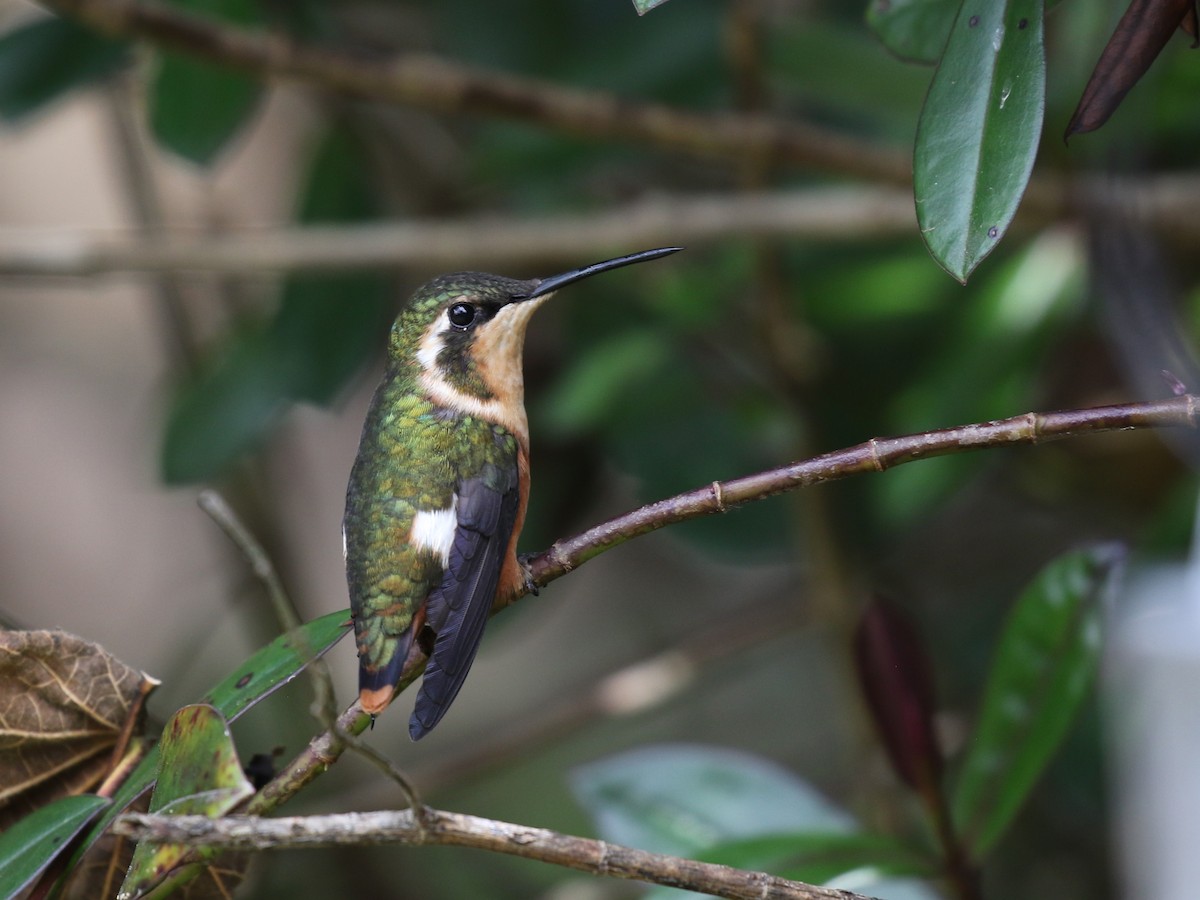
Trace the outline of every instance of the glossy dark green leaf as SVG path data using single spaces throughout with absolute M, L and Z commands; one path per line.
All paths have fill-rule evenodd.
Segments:
M 0 117 L 12 123 L 34 113 L 78 87 L 92 83 L 114 73 L 128 63 L 130 56 L 127 43 L 105 38 L 69 20 L 54 17 L 41 19 L 17 27 L 0 37 Z
M 941 57 L 960 5 L 960 0 L 870 0 L 866 14 L 867 25 L 891 53 L 907 61 L 935 65 Z
M 0 897 L 12 898 L 33 882 L 96 814 L 110 803 L 107 798 L 86 794 L 60 798 L 28 815 L 0 834 Z
M 666 3 L 668 0 L 633 0 L 633 5 L 639 16 L 644 15 L 651 10 Z
M 149 119 L 152 131 L 161 144 L 184 158 L 201 165 L 209 164 L 248 121 L 258 104 L 262 90 L 261 83 L 228 68 L 198 60 L 193 56 L 162 51 L 148 93 Z M 261 12 L 254 0 L 174 0 L 173 4 L 189 12 L 214 18 L 224 23 L 243 28 L 261 24 Z
M 179 709 L 167 723 L 161 741 L 156 785 L 149 807 L 150 812 L 166 814 L 220 816 L 234 809 L 241 801 L 254 794 L 254 789 L 245 776 L 225 718 L 212 705 L 196 704 Z M 180 876 L 180 861 L 190 851 L 186 845 L 142 843 L 137 846 L 119 896 L 126 899 L 142 897 L 169 878 Z M 203 859 L 213 858 L 219 851 L 212 848 L 194 848 L 194 854 Z
M 992 663 L 976 729 L 971 738 L 952 800 L 954 819 L 973 857 L 980 860 L 1002 835 L 1067 734 L 1093 681 L 1101 647 L 1100 621 L 1103 606 L 1115 590 L 1124 557 L 1123 547 L 1106 543 L 1066 554 L 1051 562 L 1024 591 L 1009 616 Z
M 1042 0 L 964 0 L 920 114 L 914 157 L 914 190 L 920 231 L 933 258 L 959 281 L 965 282 L 977 265 L 993 250 L 1012 220 L 1031 173 L 1041 133 L 1045 96 L 1045 71 Z
M 234 721 L 250 708 L 296 677 L 313 660 L 329 650 L 349 632 L 349 610 L 341 610 L 313 620 L 295 631 L 280 636 L 254 654 L 209 691 L 201 701 L 216 708 L 228 721 Z M 90 831 L 72 861 L 74 865 L 108 827 L 116 817 L 154 784 L 160 764 L 160 745 L 156 745 L 142 760 L 114 795 L 111 807 Z

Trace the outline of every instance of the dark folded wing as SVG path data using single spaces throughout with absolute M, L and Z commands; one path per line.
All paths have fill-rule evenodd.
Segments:
M 428 597 L 426 623 L 437 635 L 410 721 L 410 737 L 420 739 L 440 721 L 460 690 L 476 654 L 496 594 L 501 567 L 514 527 L 519 501 L 519 491 L 515 463 L 510 473 L 490 472 L 491 477 L 464 480 L 457 491 L 457 527 L 446 570 L 440 584 Z

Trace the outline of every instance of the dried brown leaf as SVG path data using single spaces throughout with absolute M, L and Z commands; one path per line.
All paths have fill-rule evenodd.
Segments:
M 1067 127 L 1064 137 L 1096 130 L 1104 124 L 1120 104 L 1131 88 L 1137 83 L 1160 53 L 1176 28 L 1182 28 L 1195 38 L 1196 0 L 1132 0 L 1100 57 Z
M 97 645 L 60 631 L 0 631 L 0 829 L 52 799 L 92 788 L 102 780 L 138 724 L 145 695 L 158 683 L 154 679 L 125 665 Z

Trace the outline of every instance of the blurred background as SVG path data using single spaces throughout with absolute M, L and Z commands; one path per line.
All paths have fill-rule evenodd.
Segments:
M 842 133 L 890 162 L 858 173 L 696 156 L 494 117 L 354 99 L 281 79 L 257 82 L 142 45 L 59 31 L 28 37 L 47 13 L 24 0 L 0 1 L 0 610 L 11 628 L 65 628 L 164 681 L 149 704 L 160 723 L 279 631 L 258 581 L 194 500 L 203 486 L 217 487 L 267 546 L 304 620 L 347 607 L 339 534 L 345 485 L 391 316 L 418 284 L 443 270 L 482 269 L 525 279 L 676 241 L 687 252 L 572 286 L 541 312 L 530 329 L 526 361 L 534 488 L 521 550 L 532 552 L 643 502 L 877 437 L 1045 410 L 1169 396 L 1160 368 L 1188 382 L 1186 347 L 1198 316 L 1194 236 L 1175 229 L 1089 218 L 1086 202 L 1024 217 L 964 287 L 926 254 L 902 182 L 931 69 L 894 59 L 863 24 L 864 4 L 814 0 L 675 0 L 641 18 L 619 0 L 178 4 L 243 27 L 271 27 L 369 59 L 415 50 L 479 67 L 699 111 L 760 111 Z M 952 761 L 970 730 L 1005 611 L 1047 559 L 1091 539 L 1127 541 L 1139 567 L 1185 557 L 1195 496 L 1188 447 L 1139 431 L 933 460 L 781 497 L 634 541 L 596 559 L 494 619 L 468 684 L 439 730 L 418 745 L 406 739 L 407 695 L 369 734 L 441 807 L 582 834 L 596 831 L 570 782 L 580 766 L 664 741 L 748 751 L 792 773 L 868 827 L 920 838 L 924 825 L 873 734 L 854 675 L 849 638 L 869 597 L 885 595 L 913 622 L 932 664 L 942 741 Z M 1195 166 L 1197 61 L 1175 40 L 1103 133 L 1062 142 L 1058 137 L 1120 9 L 1107 2 L 1068 2 L 1048 19 L 1047 128 L 1031 193 L 1057 197 L 1115 173 L 1145 182 Z M 984 871 L 985 895 L 1070 898 L 1119 896 L 1100 717 L 1093 699 Z M 412 897 L 597 898 L 640 895 L 637 885 L 602 882 L 524 861 L 451 849 L 386 849 L 264 855 L 251 871 L 251 895 Z M 297 224 L 364 227 L 374 222 L 447 227 L 443 252 L 342 269 L 294 253 L 254 258 L 273 235 L 284 249 Z M 293 755 L 314 732 L 302 679 L 235 725 L 241 752 Z M 399 806 L 403 800 L 364 762 L 349 756 L 286 809 L 293 813 Z M 345 640 L 329 657 L 343 706 L 354 692 L 353 647 Z M 687 201 L 745 200 L 745 219 Z M 770 199 L 786 203 L 798 224 L 769 224 Z M 155 263 L 173 235 L 177 266 Z M 481 233 L 512 238 L 471 252 Z

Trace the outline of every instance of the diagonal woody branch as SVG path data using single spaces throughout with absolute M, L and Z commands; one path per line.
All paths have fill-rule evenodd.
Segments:
M 905 153 L 881 149 L 831 130 L 756 114 L 698 114 L 659 104 L 639 102 L 602 91 L 576 89 L 541 80 L 471 67 L 426 54 L 411 53 L 385 58 L 309 46 L 274 33 L 248 32 L 150 0 L 41 0 L 46 7 L 112 37 L 139 39 L 265 78 L 282 78 L 351 96 L 406 105 L 439 113 L 487 115 L 538 124 L 583 137 L 629 141 L 696 156 L 755 162 L 764 167 L 779 164 L 804 167 L 833 174 L 864 177 L 896 185 L 910 184 L 911 164 Z
M 598 525 L 578 535 L 560 541 L 528 562 L 533 585 L 544 586 L 598 555 L 633 538 L 678 522 L 724 512 L 735 506 L 788 491 L 872 472 L 881 472 L 900 464 L 941 455 L 1039 442 L 1120 430 L 1177 427 L 1196 429 L 1200 412 L 1200 396 L 1184 394 L 1166 400 L 1032 414 L 891 438 L 878 438 L 786 466 L 710 485 L 653 503 Z M 338 758 L 345 747 L 336 732 L 360 733 L 370 721 L 355 702 L 342 713 L 334 729 L 319 735 L 249 802 L 248 812 L 261 816 L 278 807 L 319 775 Z M 422 674 L 422 661 L 406 669 L 397 688 L 401 690 Z
M 1017 444 L 1029 444 L 1101 432 L 1139 428 L 1181 426 L 1196 428 L 1200 397 L 1186 394 L 1164 400 L 1044 413 L 1029 413 L 1005 419 L 890 438 L 872 438 L 866 442 L 785 466 L 711 485 L 652 503 L 598 525 L 578 535 L 559 541 L 531 561 L 531 574 L 536 585 L 545 585 L 599 554 L 630 539 L 679 522 L 726 511 L 738 505 L 801 488 L 872 472 L 881 472 L 900 464 L 937 456 Z

